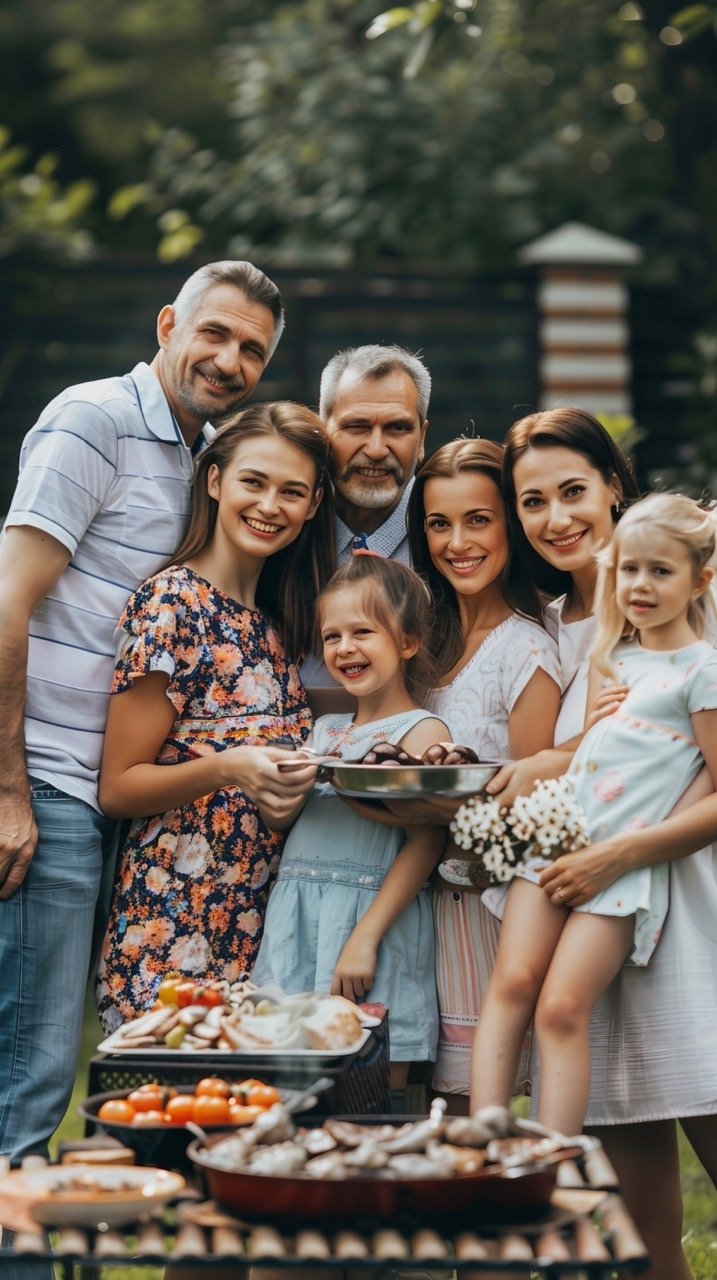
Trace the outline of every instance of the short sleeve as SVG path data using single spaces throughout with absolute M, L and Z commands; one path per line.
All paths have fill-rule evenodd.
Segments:
M 98 406 L 82 401 L 66 401 L 55 407 L 49 406 L 42 418 L 25 439 L 21 453 L 19 478 L 6 521 L 7 526 L 29 526 L 42 530 L 55 538 L 74 555 L 80 541 L 105 501 L 116 474 L 117 458 L 117 431 L 113 420 Z
M 537 670 L 544 670 L 562 692 L 561 672 L 557 646 L 554 640 L 539 625 L 520 619 L 512 634 L 506 649 L 504 667 L 504 697 L 506 709 L 509 715 L 518 699 Z
M 687 694 L 687 708 L 689 713 L 693 714 L 701 711 L 717 709 L 717 653 L 710 653 L 691 674 Z
M 157 671 L 164 672 L 169 678 L 167 696 L 179 715 L 183 712 L 195 689 L 196 673 L 204 648 L 205 631 L 200 605 L 191 585 L 179 570 L 169 570 L 149 579 L 130 597 L 116 630 L 117 656 L 111 693 L 120 693 L 130 688 L 136 678 Z

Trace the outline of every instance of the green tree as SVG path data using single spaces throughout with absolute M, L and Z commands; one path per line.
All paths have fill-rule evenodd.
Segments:
M 375 33 L 376 5 L 369 0 L 296 0 L 277 4 L 261 19 L 237 25 L 218 50 L 217 72 L 226 88 L 232 135 L 229 149 L 206 136 L 196 143 L 182 131 L 168 130 L 158 143 L 151 166 L 151 186 L 205 230 L 207 246 L 228 241 L 236 251 L 270 247 L 294 259 L 364 263 L 381 255 L 486 267 L 506 262 L 517 244 L 568 218 L 578 218 L 639 240 L 648 250 L 652 273 L 665 276 L 695 262 L 706 243 L 712 252 L 717 241 L 713 196 L 717 101 L 701 65 L 706 56 L 699 40 L 715 43 L 713 33 L 677 47 L 664 41 L 665 17 L 644 18 L 632 2 L 617 9 L 611 0 L 485 0 L 480 4 L 426 0 L 404 9 L 434 15 L 441 39 L 416 76 L 403 75 L 418 34 L 408 21 L 367 42 L 366 31 Z M 686 138 L 682 123 L 699 95 L 701 138 Z

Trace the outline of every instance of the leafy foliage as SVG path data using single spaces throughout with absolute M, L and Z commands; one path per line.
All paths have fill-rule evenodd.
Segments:
M 194 253 L 267 251 L 286 260 L 362 264 L 378 257 L 440 261 L 473 269 L 505 265 L 518 244 L 571 217 L 638 239 L 648 249 L 647 270 L 656 277 L 685 272 L 703 281 L 706 255 L 714 259 L 717 243 L 717 91 L 713 75 L 715 2 L 690 4 L 674 15 L 675 0 L 656 0 L 643 8 L 629 0 L 417 0 L 383 10 L 376 0 L 154 0 L 96 0 L 30 0 L 0 14 L 5 75 L 0 90 L 0 115 L 30 152 L 57 156 L 64 184 L 92 177 L 98 199 L 84 210 L 85 227 L 103 244 L 130 247 L 152 244 L 166 261 Z M 22 92 L 31 75 L 35 94 Z

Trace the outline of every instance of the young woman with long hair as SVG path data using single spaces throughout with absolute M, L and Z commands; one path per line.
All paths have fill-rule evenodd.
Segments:
M 601 1139 L 620 1176 L 622 1191 L 646 1241 L 652 1258 L 648 1280 L 687 1280 L 689 1272 L 681 1244 L 682 1206 L 676 1125 L 678 1119 L 712 1179 L 717 1179 L 717 1032 L 715 978 L 717 971 L 717 871 L 712 840 L 717 838 L 717 797 L 702 774 L 663 823 L 616 835 L 552 863 L 541 876 L 541 884 L 552 901 L 575 907 L 603 892 L 627 870 L 670 862 L 670 908 L 658 947 L 647 969 L 623 968 L 596 1006 L 590 1023 L 591 1090 L 586 1120 Z M 596 552 L 607 543 L 623 509 L 639 495 L 632 468 L 598 421 L 580 408 L 565 407 L 520 418 L 507 433 L 504 474 L 514 544 L 528 575 L 548 593 L 564 592 L 545 609 L 546 624 L 558 641 L 565 690 L 555 736 L 557 749 L 503 770 L 489 786 L 509 803 L 517 792 L 529 791 L 534 781 L 566 770 L 585 726 L 588 656 L 598 628 L 592 612 L 597 571 Z M 620 686 L 605 692 L 603 712 L 618 708 L 627 692 Z
M 501 761 L 533 753 L 551 744 L 561 695 L 556 648 L 539 621 L 539 600 L 528 579 L 513 573 L 501 479 L 502 447 L 490 441 L 459 439 L 439 448 L 419 469 L 409 504 L 409 539 L 414 566 L 426 579 L 434 599 L 431 647 L 440 675 L 425 704 L 448 724 L 452 739 L 475 750 L 482 761 Z M 439 866 L 434 899 L 437 948 L 437 980 L 441 1023 L 434 1087 L 447 1095 L 454 1111 L 466 1109 L 470 1071 L 470 1045 L 495 954 L 498 929 L 473 886 L 464 859 L 449 845 Z M 445 805 L 447 820 L 458 804 Z
M 108 1030 L 152 1004 L 161 976 L 170 969 L 195 977 L 236 979 L 254 963 L 262 931 L 264 910 L 283 844 L 281 829 L 288 825 L 316 776 L 313 767 L 282 773 L 279 766 L 310 734 L 311 716 L 295 663 L 311 648 L 316 596 L 333 569 L 328 440 L 318 417 L 302 405 L 282 402 L 249 407 L 224 426 L 198 461 L 189 531 L 171 563 L 132 594 L 119 624 L 120 642 L 106 733 L 99 796 L 107 813 L 135 819 L 120 859 L 97 985 L 100 1018 Z

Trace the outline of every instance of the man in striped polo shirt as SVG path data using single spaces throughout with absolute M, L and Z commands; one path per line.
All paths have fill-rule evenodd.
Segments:
M 158 351 L 150 365 L 140 363 L 129 374 L 68 388 L 47 406 L 23 443 L 19 479 L 0 546 L 0 709 L 4 747 L 0 792 L 0 1151 L 16 1160 L 29 1152 L 41 1152 L 63 1115 L 74 1081 L 95 909 L 104 860 L 111 854 L 117 826 L 99 813 L 97 781 L 114 656 L 113 631 L 130 593 L 168 559 L 183 536 L 189 511 L 193 457 L 211 431 L 255 388 L 279 339 L 284 323 L 280 294 L 274 283 L 250 263 L 226 261 L 205 265 L 187 280 L 173 304 L 162 307 L 157 320 Z

